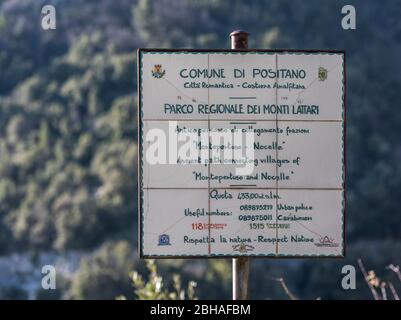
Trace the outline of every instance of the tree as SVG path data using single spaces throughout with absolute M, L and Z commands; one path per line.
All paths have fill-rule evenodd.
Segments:
M 134 265 L 133 258 L 132 249 L 128 242 L 124 241 L 107 242 L 94 252 L 92 256 L 81 261 L 79 270 L 75 275 L 72 281 L 70 294 L 72 299 L 114 299 L 119 294 L 123 294 L 129 297 L 133 297 L 130 281 L 128 276 Z
M 195 292 L 196 283 L 193 281 L 189 281 L 186 289 L 182 288 L 180 275 L 176 274 L 172 275 L 173 281 L 172 289 L 166 288 L 162 276 L 158 273 L 157 266 L 154 260 L 146 260 L 146 264 L 149 274 L 149 278 L 146 282 L 141 275 L 137 271 L 133 271 L 131 274 L 132 283 L 135 289 L 135 293 L 138 299 L 143 300 L 181 300 L 188 299 L 192 300 L 196 299 Z M 124 300 L 127 298 L 123 295 L 116 298 L 118 299 Z

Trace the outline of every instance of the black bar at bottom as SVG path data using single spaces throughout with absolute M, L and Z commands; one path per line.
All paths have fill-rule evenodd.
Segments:
M 214 301 L 210 300 L 192 301 L 142 301 L 136 300 L 134 301 L 0 301 L 1 314 L 13 316 L 11 318 L 18 318 L 25 315 L 32 319 L 39 315 L 43 319 L 58 319 L 61 314 L 66 319 L 74 319 L 88 317 L 87 319 L 102 318 L 123 319 L 127 317 L 131 319 L 208 319 L 212 318 L 225 319 L 261 319 L 273 315 L 289 316 L 293 315 L 298 318 L 304 315 L 310 318 L 325 319 L 329 314 L 331 318 L 338 316 L 340 320 L 347 317 L 354 308 L 358 314 L 358 318 L 362 317 L 365 313 L 371 317 L 378 315 L 382 320 L 387 313 L 393 315 L 401 310 L 401 301 L 364 301 L 302 300 L 292 301 L 284 300 L 274 301 L 270 300 L 238 301 Z

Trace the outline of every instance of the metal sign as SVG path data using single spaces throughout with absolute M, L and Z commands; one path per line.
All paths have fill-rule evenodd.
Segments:
M 139 176 L 139 249 L 141 257 L 226 257 L 249 256 L 274 257 L 342 257 L 344 253 L 345 174 L 345 53 L 340 51 L 198 50 L 173 50 L 139 49 L 138 54 L 138 76 L 139 110 L 138 114 Z

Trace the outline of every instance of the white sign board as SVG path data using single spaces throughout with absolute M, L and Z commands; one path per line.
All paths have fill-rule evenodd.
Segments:
M 345 168 L 344 148 L 345 110 L 345 53 L 338 51 L 282 51 L 252 50 L 246 51 L 214 50 L 208 51 L 140 49 L 138 53 L 139 134 L 139 237 L 141 257 L 224 257 L 247 256 L 280 257 L 342 257 L 344 253 Z

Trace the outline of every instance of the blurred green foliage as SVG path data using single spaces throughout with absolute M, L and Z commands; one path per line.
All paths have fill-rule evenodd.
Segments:
M 271 277 L 284 276 L 289 287 L 300 297 L 347 298 L 353 295 L 339 288 L 340 266 L 345 263 L 355 264 L 358 257 L 363 256 L 373 267 L 383 270 L 385 263 L 400 263 L 401 189 L 401 113 L 396 111 L 401 102 L 400 86 L 401 82 L 401 24 L 395 22 L 400 20 L 401 2 L 351 1 L 319 1 L 297 2 L 286 0 L 279 1 L 165 0 L 72 0 L 29 0 L 25 1 L 3 0 L 0 4 L 0 255 L 31 250 L 36 252 L 78 250 L 92 253 L 81 262 L 79 270 L 60 296 L 81 299 L 114 298 L 120 294 L 134 297 L 128 272 L 145 266 L 136 260 L 137 194 L 136 47 L 197 48 L 229 48 L 228 34 L 239 26 L 251 32 L 250 48 L 346 49 L 347 64 L 347 233 L 349 257 L 346 261 L 254 261 L 251 286 L 254 298 L 287 298 Z M 171 273 L 180 273 L 183 282 L 197 281 L 199 298 L 228 298 L 230 290 L 230 263 L 226 260 L 200 261 L 162 261 L 158 267 L 169 285 L 175 286 Z M 39 27 L 41 5 L 54 3 L 57 10 L 57 30 L 44 31 Z M 345 31 L 340 27 L 342 4 L 354 4 L 357 8 L 357 31 Z M 156 281 L 141 285 L 137 276 L 137 296 L 144 298 L 150 284 L 155 292 Z M 17 288 L 10 288 L 7 296 L 24 296 Z M 367 297 L 368 293 L 362 290 L 360 295 Z
M 182 289 L 181 278 L 180 274 L 175 274 L 172 276 L 173 282 L 173 290 L 166 289 L 163 281 L 163 277 L 158 273 L 157 266 L 154 260 L 147 260 L 146 264 L 149 274 L 149 279 L 146 281 L 137 271 L 133 271 L 131 274 L 132 283 L 135 289 L 136 298 L 143 300 L 183 300 L 188 299 L 192 300 L 196 299 L 195 292 L 196 283 L 193 281 L 189 282 L 186 289 Z M 116 299 L 126 299 L 126 296 L 120 296 Z
M 72 299 L 114 299 L 116 296 L 116 292 L 126 295 L 133 298 L 132 288 L 128 280 L 128 276 L 131 270 L 134 266 L 133 259 L 133 253 L 129 243 L 122 241 L 118 242 L 110 242 L 106 243 L 94 252 L 92 256 L 88 258 L 84 258 L 81 262 L 79 270 L 74 276 L 71 283 L 71 287 L 69 291 Z

